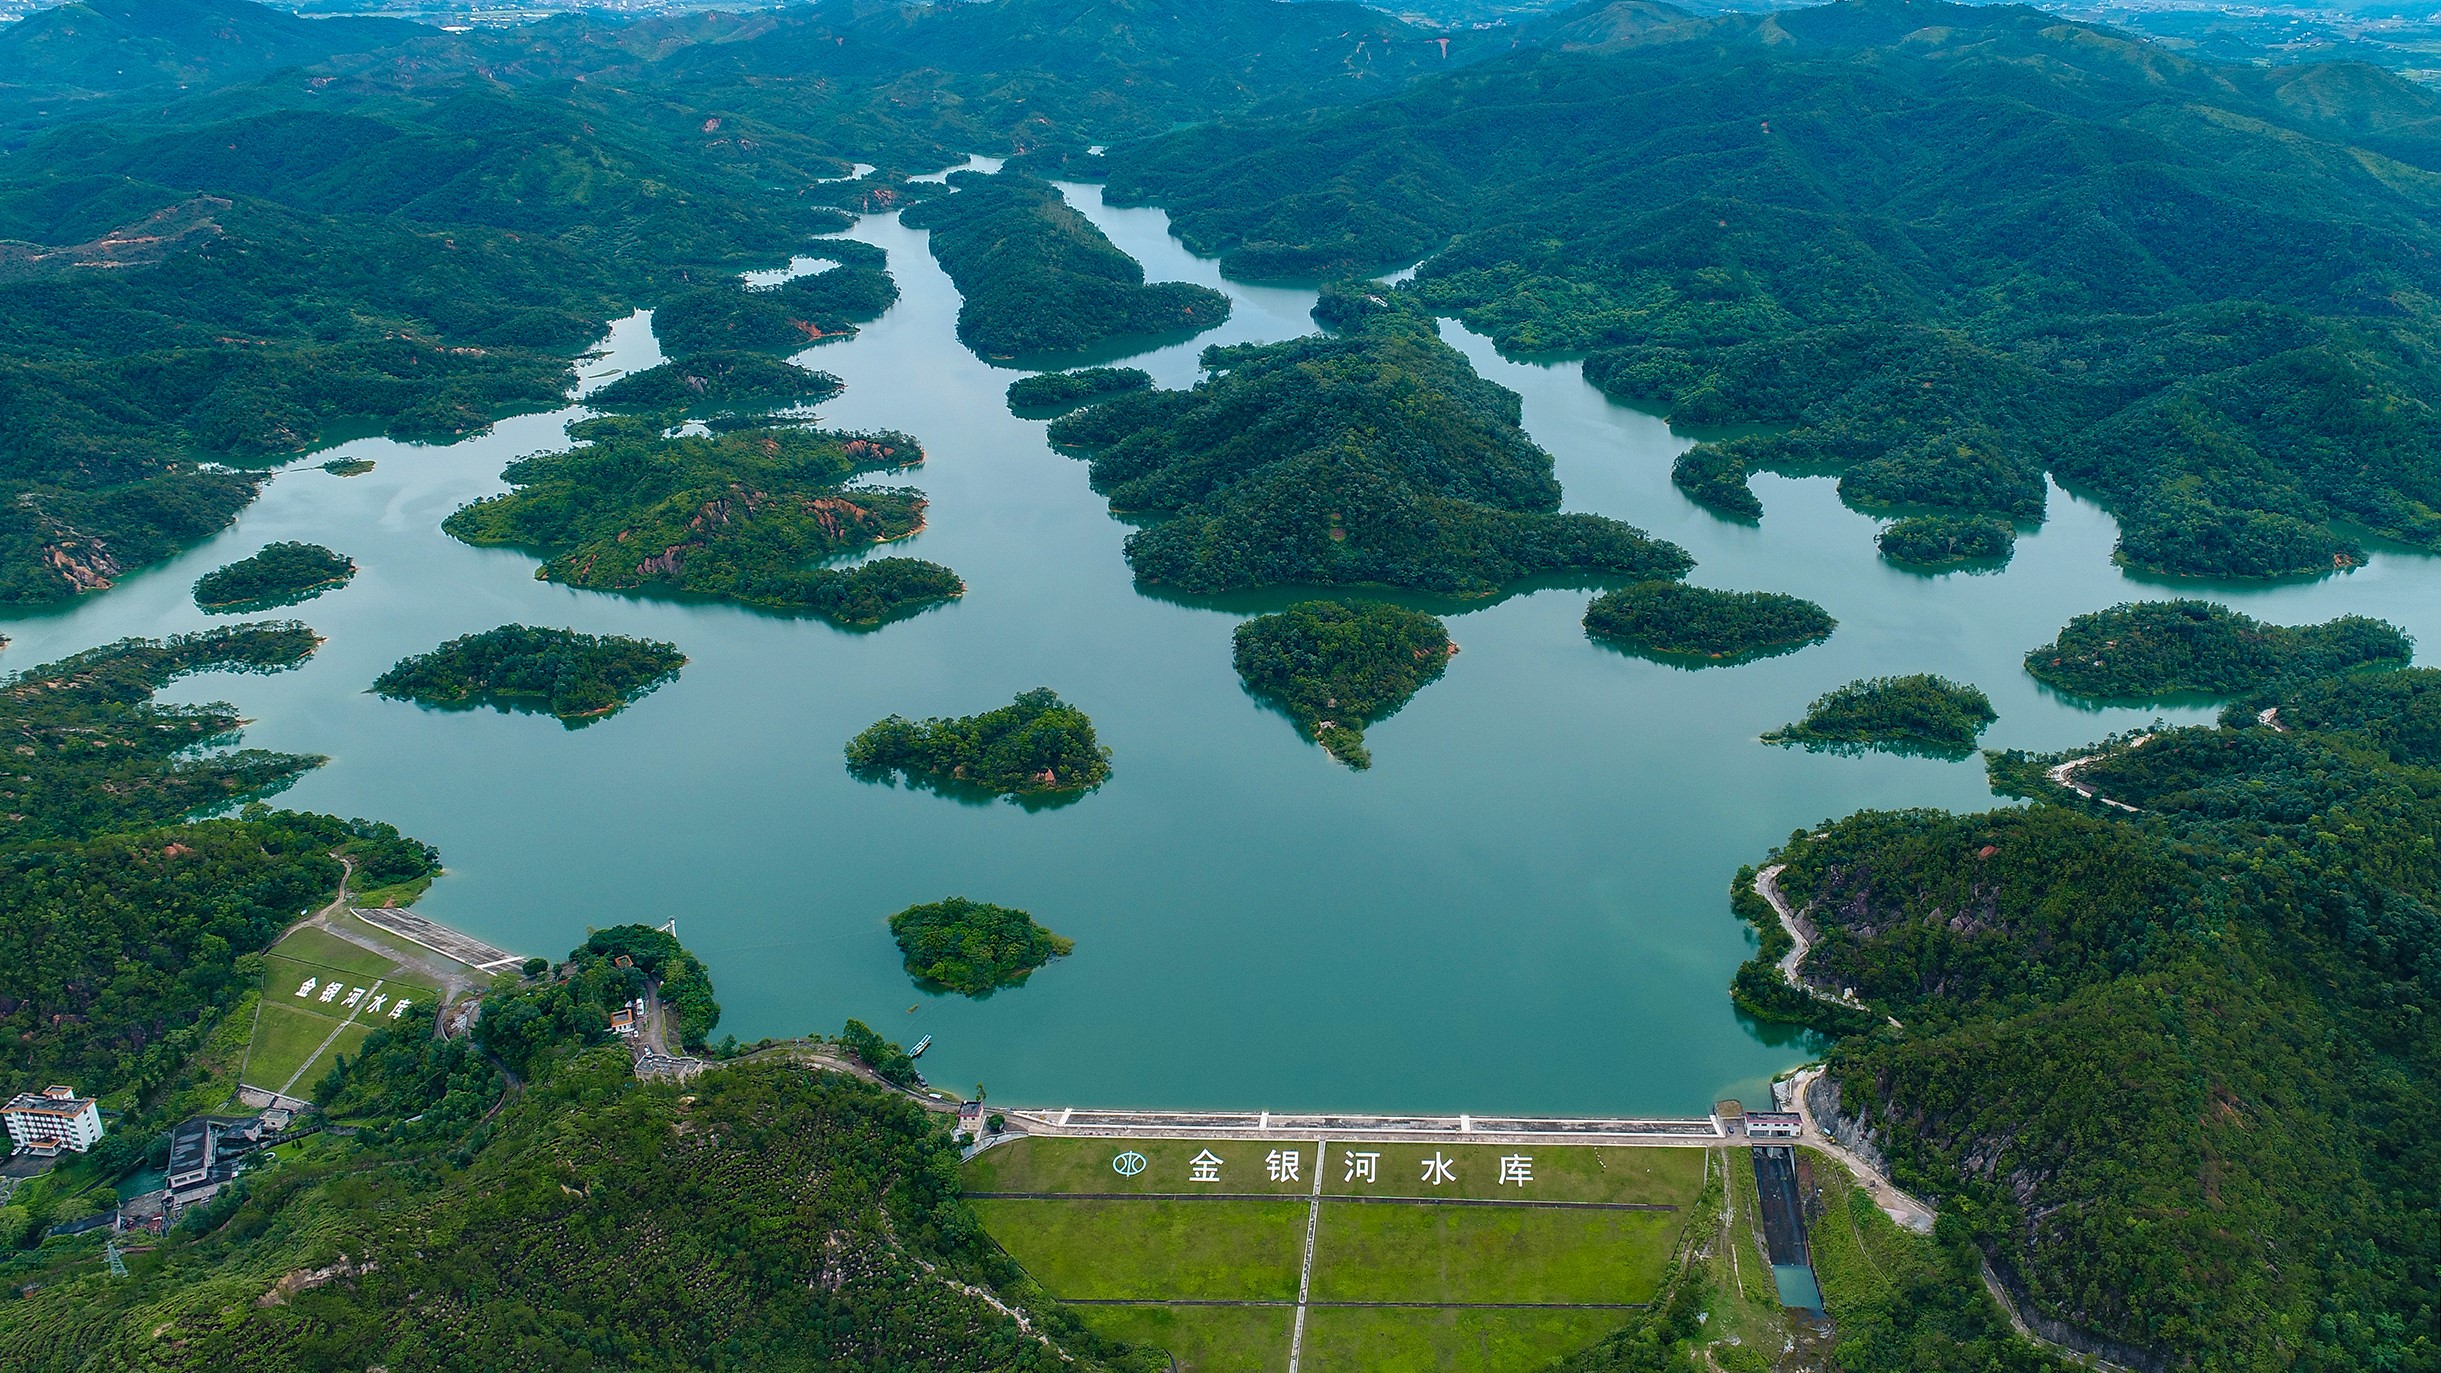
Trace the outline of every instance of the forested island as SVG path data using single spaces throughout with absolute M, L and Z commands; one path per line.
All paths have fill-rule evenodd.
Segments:
M 1130 367 L 1096 367 L 1063 372 L 1044 373 L 1018 379 L 1007 387 L 1007 400 L 1012 410 L 1041 412 L 1071 409 L 1088 402 L 1104 399 L 1120 393 L 1149 389 L 1153 379 L 1141 369 Z
M 1775 1017 L 1809 1021 L 1837 1038 L 1811 1107 L 1886 1153 L 1897 1182 L 1936 1199 L 1954 1243 L 1972 1246 L 2035 1312 L 2075 1329 L 2121 1366 L 2408 1368 L 2429 1357 L 2432 1300 L 2421 1227 L 2441 1206 L 2441 1171 L 2431 1167 L 2441 1102 L 2441 1055 L 2425 1009 L 2441 996 L 2441 875 L 2431 844 L 2441 825 L 2441 671 L 2410 670 L 2291 679 L 2227 710 L 2219 726 L 2174 727 L 2080 751 L 2075 780 L 2132 811 L 2085 799 L 2046 778 L 2054 759 L 1993 755 L 1995 788 L 2033 796 L 2034 805 L 1979 814 L 1864 812 L 1787 842 L 1777 885 L 1816 931 L 1803 973 L 1815 989 L 1855 989 L 1864 1015 L 1810 995 L 1781 999 Z M 1983 1368 L 1933 1343 L 1908 1368 Z M 1936 1331 L 1924 1315 L 1891 1309 L 1897 1335 Z M 1770 946 L 1739 977 L 1777 985 Z
M 947 793 L 998 794 L 1014 799 L 1071 799 L 1101 785 L 1111 774 L 1109 750 L 1099 745 L 1090 718 L 1046 687 L 1020 693 L 1009 705 L 974 715 L 912 721 L 894 714 L 859 733 L 845 747 L 850 772 L 873 781 L 901 773 L 908 782 Z
M 2226 696 L 2252 690 L 2286 678 L 2320 677 L 2357 668 L 2403 666 L 2412 658 L 2413 642 L 2392 624 L 2362 616 L 2344 616 L 2321 625 L 2289 627 L 2264 623 L 2225 606 L 2198 600 L 2128 603 L 2073 618 L 2054 642 L 2026 654 L 2026 671 L 2057 690 L 2098 698 L 2143 698 L 2192 693 Z
M 1511 351 L 1586 350 L 1585 377 L 1617 397 L 1662 406 L 1678 425 L 1770 425 L 1773 431 L 1698 444 L 1677 467 L 1690 496 L 1741 516 L 1761 513 L 1745 476 L 1754 470 L 1839 471 L 1842 495 L 1861 505 L 2033 521 L 2045 510 L 2045 470 L 2093 491 L 2121 521 L 2120 558 L 2133 567 L 2197 576 L 2324 574 L 2361 562 L 2365 548 L 2335 517 L 2425 549 L 2441 548 L 2441 488 L 2428 455 L 2441 445 L 2441 315 L 2419 303 L 2441 297 L 2441 192 L 2400 190 L 2386 166 L 2441 167 L 2429 93 L 2372 69 L 2200 63 L 2031 9 L 1858 1 L 1762 15 L 1585 5 L 1524 27 L 1513 51 L 1352 109 L 1208 122 L 1109 150 L 1106 196 L 1114 204 L 1162 204 L 1185 243 L 1241 278 L 1312 276 L 1426 260 L 1398 291 L 1455 314 Z M 2120 155 L 2050 161 L 2027 150 L 2140 145 L 2148 174 L 2134 185 Z
M 617 378 L 586 397 L 588 404 L 607 409 L 664 411 L 752 404 L 812 403 L 831 398 L 843 388 L 837 378 L 766 354 L 729 349 L 705 351 Z
M 1041 926 L 1025 911 L 955 897 L 910 907 L 890 917 L 889 925 L 912 979 L 971 997 L 984 997 L 1001 988 L 1021 986 L 1044 963 L 1073 953 L 1073 942 Z
M 518 460 L 503 474 L 518 490 L 464 507 L 444 521 L 444 530 L 468 543 L 533 548 L 553 553 L 537 575 L 567 585 L 628 592 L 657 589 L 719 597 L 765 608 L 816 614 L 843 624 L 871 626 L 962 594 L 964 584 L 947 567 L 911 558 L 879 558 L 838 569 L 815 564 L 911 534 L 921 527 L 925 498 L 908 488 L 843 486 L 853 475 L 911 467 L 922 461 L 922 447 L 904 434 L 833 432 L 800 427 L 744 428 L 712 436 L 663 438 L 661 417 L 606 417 L 570 426 L 582 447 Z
M 1127 337 L 1199 332 L 1224 322 L 1230 309 L 1227 297 L 1210 288 L 1183 282 L 1145 283 L 1143 267 L 1070 206 L 1050 183 L 1020 171 L 1005 170 L 997 174 L 952 173 L 953 194 L 926 199 L 901 214 L 907 226 L 929 231 L 930 250 L 960 290 L 958 337 L 976 352 L 990 358 L 1076 352 Z
M 687 659 L 670 643 L 513 624 L 447 641 L 431 652 L 402 659 L 377 678 L 372 689 L 382 696 L 440 706 L 481 705 L 546 711 L 575 729 L 616 712 L 674 678 Z
M 1720 591 L 1672 581 L 1653 581 L 1615 589 L 1593 599 L 1582 620 L 1587 633 L 1595 639 L 1651 655 L 1709 663 L 1727 663 L 1804 646 L 1830 636 L 1838 622 L 1814 602 L 1781 593 Z
M 257 553 L 208 573 L 196 582 L 193 595 L 200 609 L 229 612 L 295 604 L 347 583 L 358 570 L 352 560 L 320 545 L 298 542 L 280 542 L 267 545 Z
M 1118 512 L 1160 513 L 1167 518 L 1128 537 L 1125 553 L 1139 580 L 1194 595 L 1257 586 L 1373 584 L 1481 596 L 1528 576 L 1565 571 L 1669 578 L 1693 565 L 1684 550 L 1606 516 L 1558 513 L 1560 493 L 1550 456 L 1521 431 L 1518 396 L 1478 376 L 1463 356 L 1439 340 L 1429 317 L 1352 289 L 1327 291 L 1317 310 L 1340 334 L 1204 350 L 1207 377 L 1191 390 L 1131 393 L 1056 420 L 1049 430 L 1053 443 L 1091 454 L 1092 482 Z
M 886 251 L 854 239 L 817 240 L 794 255 L 837 264 L 828 269 L 791 278 L 771 287 L 751 287 L 735 277 L 676 291 L 655 306 L 652 330 L 665 351 L 675 357 L 745 349 L 794 351 L 815 343 L 854 335 L 857 325 L 879 317 L 898 297 L 897 285 L 885 268 Z
M 320 464 L 321 470 L 334 476 L 349 477 L 366 474 L 375 469 L 377 463 L 368 459 L 333 459 Z
M 1980 689 L 1926 673 L 1857 680 L 1816 698 L 1801 721 L 1762 735 L 1765 742 L 1831 748 L 1877 748 L 1963 754 L 1972 750 L 1980 733 L 1998 718 L 1988 698 Z
M 1884 528 L 1875 540 L 1882 555 L 1896 563 L 1919 568 L 1944 569 L 1971 563 L 2005 561 L 2014 553 L 2015 529 L 2007 520 L 1989 517 L 1946 515 L 1922 515 L 1899 519 Z
M 1233 662 L 1248 691 L 1277 703 L 1291 719 L 1333 757 L 1361 771 L 1371 765 L 1362 735 L 1365 727 L 1398 711 L 1418 690 L 1443 675 L 1449 658 L 1457 652 L 1441 620 L 1429 614 L 1379 602 L 1310 601 L 1242 623 L 1233 634 Z

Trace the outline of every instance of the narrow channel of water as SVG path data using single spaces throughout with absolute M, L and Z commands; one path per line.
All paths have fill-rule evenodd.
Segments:
M 248 745 L 329 755 L 285 803 L 390 820 L 442 847 L 450 872 L 423 903 L 426 913 L 521 953 L 559 953 L 596 925 L 670 919 L 709 962 L 740 1038 L 832 1030 L 853 1015 L 906 1042 L 937 1036 L 923 1066 L 936 1082 L 1034 1104 L 1576 1112 L 1698 1111 L 1721 1092 L 1748 1095 L 1804 1050 L 1739 1023 L 1723 990 L 1748 945 L 1724 898 L 1730 872 L 1794 828 L 1867 806 L 1990 804 L 1977 764 L 1787 752 L 1755 738 L 1853 676 L 1930 669 L 1979 683 L 2001 710 L 1993 744 L 2058 748 L 2179 711 L 2082 709 L 2049 696 L 2017 664 L 2071 615 L 2124 599 L 2177 594 L 2113 568 L 2108 517 L 2055 490 L 2051 519 L 1998 575 L 1919 577 L 1878 561 L 1868 519 L 1839 505 L 1828 480 L 1760 478 L 1761 527 L 1718 521 L 1668 486 L 1668 463 L 1687 441 L 1587 387 L 1574 364 L 1516 363 L 1455 325 L 1444 332 L 1487 375 L 1524 395 L 1526 427 L 1557 456 L 1569 508 L 1616 515 L 1690 548 L 1701 585 L 1795 591 L 1823 602 L 1842 622 L 1826 645 L 1748 666 L 1691 673 L 1594 647 L 1578 628 L 1587 592 L 1543 589 L 1451 615 L 1461 652 L 1446 678 L 1368 734 L 1373 770 L 1342 770 L 1239 688 L 1228 659 L 1236 613 L 1139 594 L 1119 553 L 1127 528 L 1001 396 L 1011 377 L 955 343 L 956 295 L 915 232 L 876 216 L 852 232 L 888 250 L 903 299 L 858 337 L 804 355 L 847 381 L 826 422 L 912 431 L 928 448 L 929 529 L 893 550 L 947 562 L 970 583 L 962 602 L 870 634 L 713 604 L 578 592 L 534 581 L 532 556 L 455 544 L 437 526 L 519 454 L 559 446 L 575 410 L 521 417 L 447 448 L 362 440 L 319 455 L 373 458 L 373 473 L 342 479 L 301 463 L 220 538 L 58 613 L 11 617 L 2 668 L 21 668 L 124 635 L 178 632 L 211 622 L 188 598 L 197 575 L 279 538 L 322 541 L 364 566 L 354 585 L 295 610 L 330 640 L 303 670 L 267 677 L 211 675 L 172 688 L 171 699 L 232 698 L 252 720 Z M 1116 756 L 1114 781 L 1079 804 L 1039 814 L 854 782 L 840 764 L 844 739 L 883 714 L 967 713 L 1049 684 L 1090 711 Z M 396 658 L 508 620 L 674 640 L 692 657 L 680 680 L 615 719 L 575 732 L 541 716 L 429 711 L 367 695 L 368 683 Z M 1024 907 L 1077 942 L 1076 956 L 982 1002 L 921 996 L 906 981 L 885 926 L 891 911 L 953 893 Z M 1131 360 L 1171 387 L 1190 383 L 1203 345 L 1309 333 L 1311 292 L 1230 284 L 1171 240 L 1161 211 L 1105 208 L 1091 186 L 1068 194 L 1156 279 L 1193 279 L 1229 292 L 1236 312 L 1221 329 Z M 2387 554 L 2349 578 L 2214 593 L 2282 622 L 2371 612 L 2441 644 L 2441 568 L 2430 558 Z M 642 316 L 618 322 L 585 385 L 659 359 Z

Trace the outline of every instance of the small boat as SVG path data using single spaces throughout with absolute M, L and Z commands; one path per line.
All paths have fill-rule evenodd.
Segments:
M 930 1034 L 926 1034 L 915 1044 L 909 1052 L 909 1058 L 920 1058 L 930 1045 L 933 1038 Z

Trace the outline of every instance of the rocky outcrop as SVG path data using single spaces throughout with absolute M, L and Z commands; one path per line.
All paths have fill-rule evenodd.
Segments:
M 1886 1177 L 1889 1171 L 1879 1135 L 1859 1119 L 1842 1111 L 1840 1084 L 1827 1071 L 1816 1075 L 1807 1084 L 1804 1094 L 1805 1108 L 1819 1129 L 1864 1161 L 1877 1173 Z

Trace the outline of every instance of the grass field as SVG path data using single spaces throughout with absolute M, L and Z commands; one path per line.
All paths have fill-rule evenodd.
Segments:
M 1565 1302 L 1598 1304 L 1643 1303 L 1652 1298 L 1685 1218 L 1675 1213 L 1326 1204 L 1317 1243 L 1312 1298 L 1317 1301 Z
M 1300 1373 L 1475 1373 L 1479 1370 L 1532 1370 L 1595 1342 L 1622 1322 L 1623 1313 L 1594 1311 L 1326 1310 L 1310 1310 Z
M 1324 1195 L 1432 1197 L 1496 1200 L 1589 1201 L 1687 1206 L 1703 1188 L 1705 1150 L 1668 1148 L 1365 1145 L 1355 1149 L 1334 1143 L 1322 1163 Z M 989 1150 L 968 1166 L 966 1186 L 975 1191 L 1173 1194 L 1203 1191 L 1308 1196 L 1312 1190 L 1316 1141 L 1119 1141 L 1084 1139 L 1028 1139 Z M 1266 1160 L 1274 1150 L 1298 1155 L 1297 1179 L 1274 1181 Z M 1207 1151 L 1220 1159 L 1214 1183 L 1193 1181 L 1193 1158 Z M 1502 1159 L 1513 1157 L 1528 1159 L 1528 1181 L 1501 1183 Z M 1111 1165 L 1118 1154 L 1141 1153 L 1147 1165 L 1132 1177 L 1119 1175 Z M 1355 1174 L 1349 1155 L 1359 1151 L 1374 1154 L 1371 1180 Z M 1425 1163 L 1436 1156 L 1447 1164 L 1447 1181 L 1427 1183 Z
M 1707 1183 L 1705 1149 L 1369 1145 L 1352 1150 L 1334 1142 L 1321 1159 L 1321 1208 L 1315 1235 L 1303 1370 L 1524 1372 L 1598 1340 L 1632 1314 L 1612 1307 L 1649 1301 Z M 1077 1314 L 1107 1336 L 1166 1349 L 1186 1373 L 1272 1373 L 1285 1368 L 1316 1176 L 1316 1141 L 1150 1141 L 1029 1139 L 991 1149 L 968 1166 L 965 1185 L 988 1231 L 1047 1290 L 1061 1298 L 1143 1304 L 1078 1306 Z M 1634 1210 L 1595 1206 L 1414 1204 L 1413 1200 L 1598 1203 L 1670 1209 Z M 1273 1152 L 1296 1153 L 1295 1177 L 1274 1176 Z M 1277 1302 L 1247 1307 L 1164 1306 L 1161 1301 Z M 1194 1160 L 1205 1153 L 1218 1160 L 1198 1182 Z M 1374 1154 L 1369 1169 L 1353 1165 L 1352 1153 Z M 1328 1303 L 1402 1303 L 1389 1308 Z
M 1308 1206 L 1303 1202 L 978 1200 L 974 1204 L 988 1229 L 1050 1292 L 1073 1298 L 1293 1301 L 1297 1294 Z
M 1239 1308 L 1197 1308 L 1150 1306 L 1114 1306 L 1081 1309 L 1096 1331 L 1112 1338 L 1166 1350 L 1177 1362 L 1181 1373 L 1271 1373 L 1284 1367 L 1294 1310 L 1287 1307 Z
M 302 1095 L 326 1073 L 340 1053 L 353 1053 L 374 1025 L 381 1024 L 400 998 L 428 1004 L 438 995 L 422 974 L 390 958 L 315 928 L 302 928 L 287 935 L 264 956 L 264 988 L 240 1079 L 249 1085 L 277 1090 L 292 1082 L 291 1095 Z M 345 1004 L 345 995 L 325 1003 L 319 993 L 334 982 L 369 991 L 354 1009 Z M 313 994 L 301 997 L 295 993 L 310 978 L 315 985 Z M 386 999 L 381 1010 L 370 1007 L 372 994 Z

